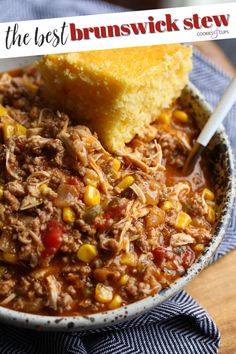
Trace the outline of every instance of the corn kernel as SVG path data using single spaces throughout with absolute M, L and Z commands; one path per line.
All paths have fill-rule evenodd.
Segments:
M 15 125 L 11 124 L 5 123 L 7 124 L 3 124 L 2 128 L 3 132 L 3 138 L 5 143 L 6 143 L 8 139 L 14 136 L 15 128 L 14 130 L 14 126 Z
M 174 110 L 173 116 L 175 119 L 183 123 L 187 123 L 189 121 L 189 117 L 187 113 L 181 110 L 176 110 L 175 112 Z
M 162 275 L 161 271 L 158 267 L 155 271 L 155 276 L 158 278 Z
M 8 115 L 7 109 L 5 107 L 0 104 L 0 116 L 4 116 Z
M 120 262 L 122 265 L 135 266 L 136 264 L 135 254 L 130 252 L 128 253 L 124 253 L 126 254 L 122 255 Z
M 161 205 L 161 209 L 165 211 L 169 210 L 173 207 L 173 203 L 170 201 L 164 201 Z
M 158 118 L 158 120 L 159 122 L 167 125 L 170 124 L 171 117 L 170 114 L 169 114 L 166 112 L 162 112 Z
M 122 297 L 121 299 L 120 295 L 116 294 L 113 298 L 111 302 L 108 304 L 108 308 L 111 310 L 115 309 L 120 307 L 122 303 Z
M 113 288 L 109 286 L 105 286 L 104 284 L 100 283 L 99 282 L 96 286 L 95 291 L 95 298 L 98 302 L 103 303 L 108 303 L 112 301 L 113 295 Z
M 26 88 L 32 93 L 35 94 L 37 92 L 38 88 L 37 86 L 30 82 L 26 82 L 28 83 L 25 83 Z
M 178 214 L 175 225 L 176 228 L 180 229 L 188 227 L 188 226 L 191 222 L 192 220 L 190 216 L 186 213 L 182 211 L 181 210 Z
M 83 179 L 84 183 L 89 186 L 97 187 L 98 183 L 99 183 L 99 179 L 97 174 L 96 173 L 96 172 L 91 169 L 87 169 L 85 175 Z
M 17 261 L 17 256 L 15 254 L 9 253 L 4 252 L 3 255 L 3 259 L 7 262 L 12 263 L 16 263 Z
M 15 135 L 18 136 L 23 136 L 21 135 L 25 136 L 27 132 L 27 130 L 24 126 L 20 124 L 16 124 L 15 129 Z
M 153 190 L 155 191 L 148 190 L 145 194 L 146 204 L 156 206 L 159 202 L 159 196 L 160 194 L 158 190 Z
M 44 194 L 48 188 L 48 186 L 45 182 L 44 184 L 41 184 L 39 188 L 40 192 L 40 193 Z
M 75 218 L 75 213 L 71 207 L 64 207 L 63 209 L 63 213 L 62 217 L 65 222 L 69 223 L 73 223 L 75 221 L 76 217 Z
M 19 124 L 6 123 L 2 125 L 3 133 L 3 137 L 5 144 L 9 138 L 13 137 L 17 136 L 16 137 L 24 135 L 26 135 L 27 129 L 23 126 Z
M 205 248 L 206 247 L 202 244 L 198 244 L 194 246 L 194 250 L 197 252 L 203 252 Z
M 134 182 L 134 178 L 131 176 L 127 176 L 125 177 L 121 180 L 117 186 L 121 191 L 122 191 L 130 187 Z
M 129 276 L 125 274 L 123 275 L 122 275 L 119 281 L 119 285 L 121 285 L 122 286 L 127 284 L 129 277 Z
M 4 274 L 4 273 L 6 270 L 6 268 L 2 266 L 0 266 L 0 275 Z
M 213 201 L 215 198 L 215 196 L 213 192 L 207 188 L 204 188 L 203 192 L 203 196 L 206 200 Z
M 215 210 L 210 206 L 208 206 L 207 221 L 211 223 L 214 223 L 216 218 L 215 214 Z
M 191 144 L 191 140 L 189 135 L 186 134 L 185 137 L 186 142 L 189 144 Z
M 0 201 L 3 197 L 4 190 L 3 187 L 4 186 L 0 186 Z
M 77 258 L 82 261 L 86 263 L 90 263 L 97 255 L 98 253 L 96 246 L 89 244 L 83 244 L 79 249 L 77 252 Z
M 85 187 L 84 200 L 85 204 L 89 206 L 93 206 L 99 204 L 100 204 L 101 196 L 100 198 L 100 193 L 98 189 L 90 185 Z
M 112 170 L 116 173 L 120 170 L 121 164 L 120 160 L 116 158 L 114 158 L 112 165 Z
M 136 266 L 137 271 L 140 273 L 142 273 L 144 269 L 145 265 L 143 262 L 138 262 L 138 264 Z

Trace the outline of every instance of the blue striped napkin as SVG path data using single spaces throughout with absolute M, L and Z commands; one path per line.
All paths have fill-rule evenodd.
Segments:
M 63 354 L 67 353 L 74 354 L 154 354 L 182 354 L 217 353 L 220 340 L 220 332 L 207 312 L 190 297 L 185 291 L 181 291 L 169 300 L 143 315 L 114 326 L 108 328 L 76 333 L 36 332 L 37 331 L 19 329 L 14 327 L 0 324 L 0 354 L 6 354 Z M 120 11 L 125 9 L 110 5 L 103 1 L 83 0 L 58 0 L 54 2 L 46 0 L 27 0 L 23 2 L 16 0 L 1 0 L 1 8 L 0 21 L 9 21 L 79 15 Z M 196 50 L 193 57 L 194 69 L 191 75 L 191 81 L 196 85 L 212 106 L 216 104 L 229 82 L 229 78 L 200 54 Z M 234 210 L 226 235 L 213 260 L 215 260 L 236 247 L 236 210 Z M 229 114 L 225 124 L 233 148 L 236 154 L 236 140 L 234 136 L 236 129 L 236 105 Z

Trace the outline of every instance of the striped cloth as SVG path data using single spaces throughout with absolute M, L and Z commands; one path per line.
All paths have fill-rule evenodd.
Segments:
M 219 331 L 207 312 L 192 299 L 185 291 L 181 291 L 169 300 L 143 315 L 114 326 L 108 328 L 76 333 L 39 332 L 20 329 L 5 325 L 0 325 L 0 354 L 66 354 L 129 354 L 180 354 L 217 353 L 220 340 Z M 1 12 L 0 17 L 1 21 L 13 21 L 22 19 L 45 18 L 117 11 L 122 11 L 122 8 L 109 5 L 102 1 L 82 0 L 59 0 L 55 2 L 46 0 L 23 1 L 17 0 L 1 0 Z M 194 51 L 194 69 L 191 75 L 191 80 L 200 90 L 212 106 L 216 104 L 230 80 L 227 76 L 198 53 Z M 224 240 L 215 255 L 214 260 L 236 247 L 236 211 L 234 211 Z M 236 129 L 236 106 L 233 107 L 225 123 L 226 128 L 233 147 L 236 153 L 236 141 L 233 136 Z
M 201 55 L 198 51 L 194 51 L 194 69 L 190 75 L 190 79 L 197 87 L 211 105 L 213 108 L 219 100 L 223 93 L 226 87 L 229 83 L 229 79 L 227 75 L 218 68 L 213 65 L 210 61 Z M 227 233 L 219 248 L 213 258 L 213 262 L 228 252 L 232 250 L 236 247 L 236 208 L 233 208 L 232 215 L 228 228 Z M 236 103 L 229 113 L 227 118 L 225 119 L 224 123 L 235 157 L 236 155 L 236 141 L 235 137 L 236 127 Z
M 120 12 L 124 11 L 124 8 L 110 4 L 105 1 L 95 0 L 59 0 L 55 1 L 41 0 L 0 0 L 0 7 L 1 11 L 0 16 L 0 21 L 5 22 L 34 19 L 52 18 L 94 14 L 98 14 L 116 12 Z

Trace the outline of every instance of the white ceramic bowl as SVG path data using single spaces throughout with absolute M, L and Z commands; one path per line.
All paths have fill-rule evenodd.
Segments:
M 78 331 L 111 325 L 140 314 L 158 305 L 180 290 L 205 267 L 206 267 L 223 238 L 229 221 L 233 204 L 234 188 L 234 180 L 233 157 L 229 142 L 222 126 L 210 143 L 208 148 L 212 157 L 212 169 L 214 176 L 214 180 L 219 217 L 212 241 L 201 256 L 182 277 L 158 294 L 149 297 L 118 309 L 90 315 L 86 316 L 63 317 L 55 316 L 43 316 L 24 313 L 0 307 L 0 321 L 15 325 L 22 327 L 32 328 L 41 328 L 47 330 L 65 331 L 72 330 Z M 211 113 L 211 108 L 195 87 L 190 83 L 183 91 L 181 98 L 182 104 L 194 116 L 197 123 L 201 129 Z M 13 67 L 18 67 L 27 64 L 35 58 L 23 58 L 19 59 L 10 59 L 6 61 L 0 61 L 0 71 L 8 70 Z

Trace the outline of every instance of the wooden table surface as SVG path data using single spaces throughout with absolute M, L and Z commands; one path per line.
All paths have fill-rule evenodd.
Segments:
M 221 334 L 221 343 L 219 353 L 222 354 L 236 354 L 236 250 L 234 250 L 206 269 L 186 287 L 187 292 L 208 311 L 220 330 Z

